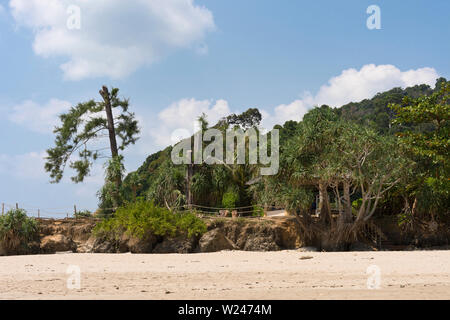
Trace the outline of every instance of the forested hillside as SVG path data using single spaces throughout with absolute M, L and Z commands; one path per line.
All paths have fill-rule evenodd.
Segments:
M 300 122 L 290 121 L 274 127 L 280 130 L 280 169 L 277 175 L 260 177 L 259 171 L 260 165 L 249 164 L 219 165 L 198 164 L 191 166 L 191 175 L 187 184 L 187 165 L 173 165 L 170 156 L 172 147 L 149 156 L 140 168 L 125 178 L 121 192 L 123 202 L 135 202 L 137 198 L 151 201 L 162 207 L 179 208 L 189 204 L 215 208 L 228 208 L 245 207 L 240 210 L 243 215 L 260 214 L 262 207 L 282 207 L 297 216 L 306 230 L 311 230 L 311 215 L 317 198 L 322 231 L 339 243 L 357 237 L 361 226 L 367 224 L 374 215 L 397 215 L 400 223 L 406 226 L 415 227 L 426 220 L 448 221 L 449 215 L 448 145 L 450 112 L 449 107 L 450 82 L 442 78 L 437 81 L 435 88 L 423 85 L 403 89 L 397 88 L 376 95 L 371 99 L 351 103 L 335 109 L 324 105 L 311 109 Z M 230 115 L 213 126 L 224 133 L 228 130 L 258 128 L 262 116 L 257 109 L 250 109 L 240 115 Z M 101 208 L 111 208 L 113 204 L 108 196 L 108 192 L 105 188 L 100 192 Z M 339 212 L 339 233 L 329 231 L 336 227 L 332 212 Z M 202 115 L 199 119 L 203 132 L 211 127 Z M 339 234 L 338 238 L 330 234 Z

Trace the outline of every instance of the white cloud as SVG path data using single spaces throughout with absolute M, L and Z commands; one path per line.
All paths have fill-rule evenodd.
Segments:
M 9 175 L 17 178 L 24 179 L 42 179 L 45 175 L 44 165 L 45 163 L 46 151 L 40 152 L 30 152 L 25 154 L 17 155 L 12 155 L 0 154 L 0 174 L 5 175 Z
M 322 86 L 315 98 L 315 104 L 327 104 L 334 107 L 338 107 L 353 101 L 360 101 L 364 99 L 373 97 L 376 93 L 388 90 L 396 87 L 400 87 L 404 88 L 418 84 L 427 84 L 433 86 L 438 76 L 437 72 L 431 68 L 422 68 L 403 72 L 393 65 L 378 65 L 371 64 L 363 66 L 360 70 L 352 69 L 344 70 L 339 76 L 331 78 L 326 85 Z
M 156 122 L 154 117 L 139 116 L 139 121 L 142 127 L 142 139 L 138 142 L 141 152 L 148 154 L 149 150 L 156 151 L 156 148 L 163 148 L 168 146 L 174 144 L 172 137 L 181 133 L 181 137 L 185 137 L 193 134 L 198 117 L 203 113 L 207 114 L 207 119 L 210 125 L 215 125 L 221 118 L 230 114 L 231 112 L 227 101 L 223 100 L 212 101 L 210 100 L 197 100 L 193 99 L 182 99 L 173 103 L 159 113 Z M 149 141 L 151 145 L 144 142 Z
M 22 103 L 13 107 L 11 112 L 8 117 L 11 122 L 24 126 L 35 132 L 42 133 L 51 133 L 55 127 L 59 122 L 58 116 L 69 109 L 71 105 L 70 102 L 57 99 L 51 99 L 45 105 L 40 105 L 30 100 L 25 101 Z
M 371 98 L 376 94 L 397 87 L 407 87 L 419 84 L 427 84 L 433 87 L 439 75 L 433 68 L 422 68 L 414 70 L 402 71 L 391 65 L 375 65 L 371 64 L 363 66 L 360 70 L 352 69 L 345 70 L 338 76 L 332 78 L 318 90 L 316 95 L 305 92 L 301 98 L 287 104 L 281 104 L 270 110 L 260 110 L 263 117 L 262 128 L 271 129 L 276 124 L 282 124 L 289 120 L 300 121 L 307 112 L 315 105 L 327 104 L 333 107 L 338 107 L 350 102 L 356 102 L 367 98 Z M 147 154 L 173 144 L 172 136 L 185 137 L 193 133 L 194 124 L 200 114 L 205 113 L 210 124 L 214 124 L 221 118 L 230 114 L 231 110 L 226 100 L 218 100 L 214 102 L 210 100 L 200 100 L 192 99 L 182 99 L 169 105 L 158 114 L 156 126 L 154 116 L 148 117 L 140 115 L 139 120 L 142 126 L 142 138 L 140 144 L 140 152 Z M 144 141 L 150 141 L 150 145 Z
M 403 88 L 420 84 L 427 84 L 433 87 L 436 80 L 439 76 L 435 69 L 431 68 L 421 68 L 413 70 L 403 71 L 392 65 L 379 65 L 369 64 L 364 66 L 359 70 L 353 68 L 344 70 L 340 75 L 332 78 L 324 85 L 319 90 L 315 97 L 308 93 L 304 94 L 303 98 L 294 101 L 288 104 L 282 104 L 274 108 L 274 112 L 272 113 L 265 111 L 266 116 L 264 117 L 263 126 L 267 128 L 272 128 L 274 124 L 284 124 L 285 121 L 292 120 L 298 121 L 302 119 L 305 113 L 315 105 L 319 105 L 326 104 L 333 107 L 339 107 L 350 102 L 357 102 L 367 98 L 371 98 L 378 93 L 389 90 L 395 87 L 401 87 Z
M 94 1 L 80 0 L 10 0 L 9 4 L 16 22 L 20 25 L 32 29 L 35 35 L 33 46 L 35 54 L 44 57 L 62 56 L 68 57 L 68 61 L 60 66 L 67 80 L 78 80 L 91 77 L 107 76 L 115 79 L 127 76 L 142 66 L 148 65 L 180 48 L 201 48 L 200 53 L 206 53 L 207 49 L 203 42 L 207 33 L 215 28 L 213 16 L 209 10 L 195 4 L 193 0 L 98 0 Z M 69 17 L 67 10 L 72 4 L 80 7 L 81 29 L 69 29 L 66 24 Z
M 388 90 L 394 87 L 406 87 L 424 83 L 433 86 L 439 75 L 433 68 L 422 68 L 414 70 L 402 71 L 391 65 L 372 65 L 364 65 L 360 70 L 352 69 L 345 70 L 338 76 L 332 78 L 313 95 L 307 92 L 300 98 L 289 103 L 276 106 L 271 110 L 260 110 L 263 116 L 262 127 L 270 130 L 275 124 L 282 124 L 286 121 L 293 120 L 299 121 L 315 105 L 327 104 L 334 107 L 340 106 L 347 103 L 373 97 L 376 93 Z M 192 134 L 194 130 L 194 125 L 201 114 L 205 113 L 210 124 L 214 124 L 219 120 L 232 112 L 227 100 L 198 100 L 194 98 L 185 98 L 171 104 L 166 108 L 159 112 L 156 119 L 153 113 L 147 114 L 138 111 L 136 116 L 141 127 L 141 138 L 130 153 L 147 154 L 157 151 L 174 143 L 173 136 L 181 138 Z M 57 115 L 69 108 L 71 104 L 69 102 L 56 99 L 52 99 L 46 104 L 41 106 L 34 102 L 28 101 L 14 107 L 9 119 L 14 122 L 25 126 L 37 132 L 49 133 L 58 122 Z
M 262 127 L 269 130 L 272 129 L 275 124 L 283 124 L 289 120 L 298 120 L 302 119 L 304 115 L 310 110 L 313 105 L 313 99 L 310 95 L 306 93 L 302 99 L 298 99 L 288 104 L 282 104 L 275 107 L 273 114 L 269 112 L 264 110 L 262 113 L 263 117 L 262 123 Z
M 49 175 L 45 170 L 45 165 L 47 154 L 46 150 L 37 152 L 33 151 L 18 155 L 0 154 L 0 175 L 9 176 L 23 180 L 36 180 L 45 183 L 49 183 L 50 179 Z M 89 187 L 92 196 L 96 193 L 104 183 L 104 171 L 103 164 L 99 162 L 96 162 L 91 169 L 91 174 L 85 178 L 84 183 L 77 185 L 79 186 L 76 190 L 78 193 L 88 195 L 85 189 Z M 67 167 L 63 179 L 60 183 L 67 185 L 74 185 L 70 178 L 76 173 L 71 169 Z

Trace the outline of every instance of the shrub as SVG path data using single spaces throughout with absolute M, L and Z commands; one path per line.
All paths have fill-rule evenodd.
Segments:
M 264 215 L 264 209 L 260 206 L 254 205 L 253 207 L 253 211 L 252 216 L 261 217 L 265 216 Z
M 198 237 L 202 235 L 207 231 L 207 227 L 204 221 L 198 218 L 195 214 L 189 213 L 177 213 L 177 223 L 176 223 L 178 230 L 187 233 L 188 237 L 190 238 L 194 236 Z
M 29 243 L 38 238 L 38 224 L 36 220 L 28 217 L 25 210 L 21 209 L 15 209 L 7 212 L 4 216 L 0 216 L 0 246 L 7 251 L 13 253 L 21 253 L 26 252 L 29 248 Z
M 206 232 L 206 224 L 193 213 L 171 213 L 168 209 L 155 206 L 153 202 L 140 200 L 132 203 L 118 209 L 111 218 L 106 219 L 97 225 L 94 230 L 94 235 L 112 237 L 116 239 L 124 233 L 143 239 L 147 235 L 151 233 L 158 236 L 170 236 L 185 235 L 188 237 L 199 236 Z
M 222 200 L 222 204 L 224 208 L 230 209 L 235 208 L 236 204 L 239 200 L 239 195 L 237 192 L 233 191 L 229 191 L 225 193 L 224 194 Z
M 74 214 L 74 217 L 77 218 L 86 218 L 93 217 L 92 213 L 90 211 L 86 210 L 81 210 L 83 211 L 79 211 Z

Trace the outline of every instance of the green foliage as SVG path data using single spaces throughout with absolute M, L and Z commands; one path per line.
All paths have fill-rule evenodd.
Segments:
M 28 217 L 25 210 L 21 209 L 15 209 L 7 212 L 4 216 L 0 216 L 0 244 L 4 249 L 11 250 L 27 250 L 29 242 L 37 239 L 38 233 L 38 224 L 36 220 Z
M 402 126 L 407 125 L 422 126 L 415 130 L 406 130 L 398 133 L 402 141 L 412 152 L 421 157 L 432 158 L 433 162 L 437 164 L 441 163 L 444 164 L 448 157 L 450 130 L 450 81 L 441 86 L 440 90 L 429 96 L 422 96 L 415 99 L 407 97 L 403 99 L 401 104 L 390 104 L 390 107 L 395 111 L 396 115 L 394 123 Z
M 253 211 L 252 216 L 260 217 L 264 216 L 264 209 L 260 206 L 257 205 L 253 205 Z
M 127 200 L 132 201 L 136 201 L 139 190 L 141 189 L 143 184 L 142 185 L 141 179 L 138 174 L 137 172 L 131 172 L 127 177 L 126 181 L 124 181 L 123 186 L 123 190 L 124 196 Z
M 145 196 L 149 193 L 149 189 L 154 188 L 154 182 L 156 178 L 160 173 L 163 170 L 162 165 L 170 165 L 170 154 L 173 147 L 169 147 L 164 150 L 156 153 L 149 156 L 145 161 L 135 172 L 138 178 L 138 180 L 141 186 L 136 192 L 136 197 L 141 197 Z M 124 180 L 125 185 L 129 184 L 128 181 L 133 173 L 132 171 Z M 131 201 L 131 195 L 133 194 L 128 194 L 127 200 Z
M 186 165 L 174 166 L 171 159 L 172 146 L 164 150 L 149 156 L 141 167 L 135 172 L 128 175 L 124 181 L 124 197 L 126 201 L 133 201 L 135 193 L 137 198 L 142 196 L 160 206 L 177 207 L 186 203 Z M 251 205 L 248 182 L 257 177 L 258 167 L 253 165 L 216 165 L 196 164 L 194 166 L 190 186 L 195 204 L 216 207 L 222 206 L 223 195 L 230 187 L 238 193 L 238 200 L 234 206 L 246 206 Z M 233 115 L 220 121 L 212 128 L 217 128 L 223 132 L 231 126 L 241 126 L 245 128 L 259 124 L 261 114 L 257 109 L 250 109 L 240 115 Z M 202 131 L 208 129 L 209 125 L 204 114 L 198 120 Z M 133 181 L 137 181 L 138 189 L 133 190 Z
M 414 161 L 416 165 L 414 171 L 405 182 L 405 188 L 408 192 L 407 196 L 415 197 L 416 206 L 414 210 L 433 215 L 446 215 L 450 212 L 448 208 L 450 188 L 450 184 L 448 178 L 450 174 L 449 156 L 450 128 L 450 83 L 441 77 L 437 83 L 435 91 L 431 95 L 412 98 L 407 96 L 399 104 L 390 104 L 390 108 L 395 111 L 396 118 L 394 122 L 401 130 L 397 134 L 410 159 Z
M 262 116 L 258 109 L 254 108 L 249 108 L 248 110 L 239 115 L 233 114 L 232 114 L 221 120 L 221 123 L 225 123 L 228 126 L 235 126 L 235 125 L 239 126 L 243 128 L 248 128 L 257 127 L 260 123 L 262 119 Z
M 54 132 L 56 135 L 54 148 L 47 150 L 48 155 L 46 159 L 45 170 L 49 172 L 53 182 L 58 183 L 62 178 L 67 163 L 77 174 L 71 178 L 76 183 L 82 182 L 85 177 L 89 175 L 93 162 L 103 156 L 101 152 L 105 149 L 93 145 L 92 149 L 87 147 L 89 144 L 100 140 L 107 134 L 112 134 L 109 130 L 107 118 L 102 113 L 106 111 L 106 106 L 109 104 L 112 110 L 118 108 L 122 109 L 117 117 L 113 119 L 115 135 L 121 139 L 121 144 L 117 149 L 124 150 L 127 146 L 136 142 L 139 131 L 137 122 L 134 118 L 134 114 L 128 111 L 129 103 L 129 99 L 120 99 L 118 96 L 119 89 L 113 88 L 111 92 L 103 101 L 97 102 L 93 100 L 84 103 L 80 103 L 76 106 L 71 108 L 68 113 L 60 115 L 61 125 L 55 128 Z M 71 157 L 77 153 L 79 159 L 70 162 Z M 111 150 L 114 157 L 117 150 Z M 115 141 L 116 137 L 108 137 Z
M 111 218 L 104 220 L 95 227 L 94 232 L 95 236 L 105 236 L 114 238 L 118 238 L 125 232 L 130 235 L 143 239 L 149 234 L 153 234 L 159 236 L 169 236 L 186 235 L 187 237 L 200 236 L 207 230 L 206 225 L 202 220 L 197 217 L 193 213 L 171 212 L 167 209 L 156 206 L 153 202 L 142 201 L 141 199 L 136 202 L 127 205 L 118 209 Z
M 450 179 L 438 179 L 431 177 L 429 177 L 424 180 L 424 183 L 417 192 L 417 198 L 422 200 L 418 202 L 418 210 L 422 212 L 428 212 L 439 217 L 443 218 L 449 215 L 449 210 L 448 205 L 450 202 Z
M 383 134 L 393 132 L 397 129 L 391 123 L 395 116 L 393 110 L 387 106 L 391 103 L 400 103 L 404 97 L 409 97 L 416 98 L 420 96 L 432 94 L 433 90 L 427 85 L 415 85 L 417 86 L 406 88 L 407 89 L 395 88 L 390 90 L 376 95 L 371 99 L 366 99 L 359 102 L 352 102 L 341 107 L 337 111 L 341 119 L 348 121 L 353 121 L 364 126 L 370 127 Z
M 362 197 L 357 199 L 352 202 L 352 210 L 353 208 L 352 212 L 356 215 L 357 211 L 358 212 L 362 205 L 363 201 Z
M 184 167 L 175 167 L 172 162 L 169 160 L 162 164 L 152 176 L 153 180 L 150 185 L 146 196 L 147 200 L 151 201 L 160 206 L 164 206 L 168 205 L 176 208 L 182 206 L 185 202 L 185 197 L 182 192 L 185 187 Z
M 447 81 L 443 78 L 438 80 L 434 89 L 425 84 L 404 89 L 396 88 L 359 102 L 353 102 L 339 108 L 332 108 L 326 105 L 312 109 L 304 116 L 303 121 L 288 121 L 283 125 L 275 125 L 280 131 L 280 170 L 276 176 L 260 177 L 258 165 L 217 165 L 195 164 L 192 169 L 192 178 L 189 185 L 195 204 L 213 207 L 233 207 L 257 205 L 280 206 L 306 217 L 311 210 L 320 185 L 325 186 L 325 193 L 338 192 L 337 196 L 333 197 L 337 209 L 343 209 L 343 184 L 350 184 L 351 201 L 361 197 L 361 202 L 356 208 L 346 205 L 347 212 L 361 211 L 359 217 L 369 218 L 376 213 L 399 214 L 406 198 L 412 205 L 415 197 L 420 199 L 417 206 L 422 211 L 435 213 L 448 212 L 445 203 L 449 203 L 448 168 L 448 102 Z M 160 206 L 173 208 L 186 203 L 186 165 L 174 166 L 169 158 L 172 147 L 168 148 L 150 156 L 138 170 L 125 177 L 123 195 L 125 201 L 131 202 L 142 196 Z M 222 131 L 238 127 L 248 128 L 256 126 L 260 120 L 257 109 L 250 109 L 240 115 L 230 115 L 212 127 Z M 203 114 L 199 119 L 202 131 L 210 127 Z M 389 104 L 399 105 L 390 109 Z
M 78 219 L 81 218 L 88 218 L 93 217 L 92 213 L 88 210 L 80 210 L 82 211 L 77 211 L 74 215 L 74 217 Z
M 120 206 L 124 203 L 124 186 L 120 182 L 123 178 L 125 169 L 123 163 L 123 156 L 117 156 L 109 160 L 105 166 L 105 183 L 101 190 L 97 194 L 100 200 L 100 204 L 99 207 L 104 211 L 103 214 L 109 214 L 113 212 L 115 207 L 116 208 Z
M 234 190 L 230 190 L 223 195 L 222 201 L 222 205 L 224 208 L 228 208 L 230 209 L 235 208 L 239 200 L 239 194 Z
M 176 213 L 176 219 L 177 219 L 176 223 L 177 229 L 185 234 L 189 237 L 198 237 L 202 235 L 207 232 L 207 227 L 205 223 L 193 213 Z

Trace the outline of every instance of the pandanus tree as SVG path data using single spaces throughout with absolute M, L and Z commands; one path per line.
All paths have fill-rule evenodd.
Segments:
M 292 182 L 298 185 L 309 186 L 315 186 L 319 192 L 319 209 L 322 222 L 326 224 L 331 223 L 331 210 L 328 193 L 331 182 L 333 176 L 330 172 L 330 166 L 332 166 L 332 161 L 329 156 L 332 152 L 333 145 L 332 141 L 335 137 L 331 131 L 338 119 L 333 109 L 325 105 L 314 109 L 305 115 L 298 135 L 293 138 L 288 145 L 286 155 L 286 161 L 290 163 L 295 169 L 291 176 Z
M 398 183 L 409 163 L 404 157 L 400 149 L 396 138 L 382 136 L 372 130 L 353 123 L 340 120 L 334 115 L 334 111 L 326 106 L 311 110 L 299 125 L 298 133 L 287 141 L 281 151 L 281 168 L 278 175 L 263 180 L 268 193 L 277 201 L 283 201 L 288 210 L 295 214 L 307 235 L 312 239 L 317 239 L 333 248 L 341 247 L 358 237 L 362 229 L 373 216 L 385 194 Z M 309 209 L 312 203 L 312 194 L 317 190 L 319 194 L 320 202 L 319 206 L 320 216 L 318 223 L 311 219 Z M 329 196 L 330 189 L 335 191 L 335 201 L 339 210 L 339 216 L 336 220 L 331 214 Z M 356 192 L 361 195 L 361 205 L 353 215 L 350 196 Z
M 55 146 L 47 151 L 45 170 L 50 173 L 51 183 L 59 183 L 63 177 L 65 169 L 67 165 L 75 171 L 75 175 L 71 178 L 74 183 L 81 183 L 90 173 L 94 162 L 99 159 L 110 158 L 106 178 L 113 184 L 112 197 L 116 206 L 120 204 L 120 194 L 123 172 L 122 156 L 119 152 L 137 141 L 139 132 L 138 124 L 134 114 L 129 111 L 129 100 L 119 98 L 119 89 L 114 88 L 110 91 L 105 85 L 99 92 L 102 100 L 98 101 L 92 100 L 81 103 L 73 107 L 66 113 L 60 115 L 61 124 L 55 128 Z M 110 150 L 110 155 L 104 154 L 104 150 Z M 120 139 L 120 144 L 116 141 Z
M 334 143 L 335 155 L 333 170 L 337 179 L 341 179 L 343 183 L 347 188 L 344 188 L 344 192 L 348 192 L 347 189 L 357 190 L 361 196 L 361 203 L 356 214 L 355 220 L 355 224 L 365 223 L 373 216 L 383 196 L 392 188 L 399 183 L 409 168 L 412 164 L 404 155 L 402 151 L 399 147 L 398 139 L 392 136 L 383 136 L 378 134 L 372 129 L 349 123 L 341 127 L 341 133 L 337 135 Z M 348 199 L 346 195 L 344 199 Z M 348 200 L 344 201 L 348 204 Z

